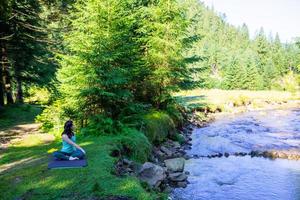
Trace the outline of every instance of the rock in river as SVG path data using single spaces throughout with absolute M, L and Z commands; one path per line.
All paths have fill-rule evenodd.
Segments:
M 147 163 L 144 163 L 141 169 L 138 174 L 139 179 L 148 183 L 150 186 L 155 188 L 159 186 L 162 181 L 166 178 L 166 174 L 164 169 L 162 167 L 149 162 L 145 162 Z
M 185 162 L 184 158 L 172 158 L 174 159 L 169 159 L 164 161 L 168 170 L 172 172 L 183 172 L 184 168 Z
M 183 173 L 179 172 L 175 172 L 177 173 L 173 173 L 169 174 L 168 179 L 174 182 L 181 182 L 187 180 L 187 175 Z

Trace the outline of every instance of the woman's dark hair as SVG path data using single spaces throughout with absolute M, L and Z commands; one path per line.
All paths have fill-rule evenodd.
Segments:
M 70 138 L 73 136 L 74 136 L 74 134 L 72 130 L 73 122 L 70 120 L 69 120 L 65 122 L 64 127 L 64 132 L 63 130 L 62 135 L 65 134 Z

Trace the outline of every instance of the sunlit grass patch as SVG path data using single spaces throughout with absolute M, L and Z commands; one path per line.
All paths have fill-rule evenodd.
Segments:
M 231 90 L 209 89 L 196 89 L 194 90 L 182 91 L 173 95 L 181 101 L 183 105 L 190 107 L 195 107 L 198 109 L 208 110 L 212 112 L 217 111 L 231 111 L 232 107 L 246 106 L 251 104 L 252 108 L 259 108 L 271 103 L 286 102 L 292 100 L 299 100 L 300 98 L 299 91 L 298 93 L 294 93 L 283 91 L 260 91 L 238 90 Z
M 154 193 L 149 193 L 144 190 L 137 178 L 133 177 L 125 177 L 121 178 L 112 174 L 113 166 L 117 159 L 110 156 L 111 152 L 120 141 L 120 136 L 89 136 L 85 137 L 78 135 L 78 143 L 86 149 L 88 160 L 88 166 L 84 168 L 72 169 L 48 170 L 47 167 L 48 156 L 52 151 L 61 147 L 61 140 L 56 140 L 49 144 L 43 144 L 35 138 L 32 143 L 26 141 L 11 146 L 3 153 L 3 157 L 0 162 L 0 168 L 8 164 L 12 164 L 11 169 L 7 169 L 5 173 L 0 175 L 0 185 L 1 199 L 14 199 L 18 198 L 39 199 L 87 199 L 95 197 L 112 196 L 127 196 L 136 199 L 155 199 L 158 195 Z M 27 162 L 24 166 L 22 163 L 17 164 L 18 161 L 24 161 L 28 158 Z M 40 159 L 38 163 L 35 159 Z M 18 167 L 14 166 L 16 163 Z

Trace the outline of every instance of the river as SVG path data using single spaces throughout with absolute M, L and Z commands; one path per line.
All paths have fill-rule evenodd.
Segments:
M 300 110 L 269 110 L 267 111 L 256 111 L 235 115 L 227 115 L 216 120 L 207 127 L 194 129 L 192 137 L 192 149 L 186 153 L 190 155 L 196 155 L 200 158 L 193 158 L 186 161 L 185 170 L 190 172 L 188 180 L 191 183 L 185 188 L 178 188 L 173 191 L 170 198 L 174 200 L 281 200 L 300 200 L 300 160 L 277 159 L 273 159 L 261 157 L 241 156 L 233 155 L 240 152 L 249 153 L 256 150 L 260 151 L 271 150 L 286 150 L 300 151 Z M 204 156 L 214 155 L 218 153 L 229 153 L 230 157 L 217 157 L 209 158 Z

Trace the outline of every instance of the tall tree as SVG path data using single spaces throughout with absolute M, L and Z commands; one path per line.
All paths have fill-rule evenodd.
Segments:
M 9 70 L 8 68 L 10 63 L 9 62 L 7 52 L 7 42 L 12 39 L 13 33 L 10 32 L 9 26 L 9 22 L 11 18 L 11 3 L 9 0 L 5 0 L 1 2 L 0 7 L 0 28 L 1 26 L 0 33 L 0 44 L 1 52 L 0 50 L 1 56 L 0 78 L 0 106 L 4 106 L 4 99 L 5 95 L 7 98 L 6 102 L 9 103 L 13 103 L 11 86 L 11 82 Z

